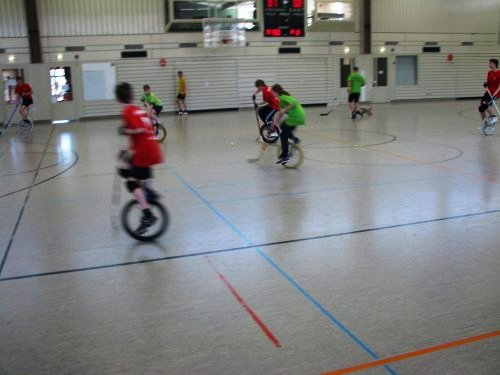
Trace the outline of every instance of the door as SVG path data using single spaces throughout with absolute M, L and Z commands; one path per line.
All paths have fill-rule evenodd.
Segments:
M 373 60 L 373 79 L 372 98 L 372 102 L 377 103 L 389 102 L 390 100 L 389 80 L 388 61 L 388 57 L 375 57 Z
M 74 78 L 76 71 L 76 66 L 68 64 L 64 64 L 60 66 L 51 65 L 48 72 L 50 83 L 50 116 L 52 121 L 70 120 L 74 120 L 79 118 L 77 111 L 77 101 L 75 97 L 75 93 L 73 88 L 74 84 Z
M 15 107 L 16 103 L 16 96 L 14 92 L 16 84 L 16 77 L 21 77 L 25 79 L 24 69 L 20 67 L 2 67 L 2 95 L 0 105 L 0 123 L 6 123 L 9 119 Z M 13 119 L 15 121 L 19 121 L 18 115 L 16 114 Z
M 347 86 L 347 79 L 349 75 L 352 71 L 352 69 L 355 65 L 355 59 L 351 57 L 340 58 L 340 65 L 339 69 L 340 79 L 340 90 L 338 96 L 339 101 L 342 103 L 347 103 L 348 99 Z

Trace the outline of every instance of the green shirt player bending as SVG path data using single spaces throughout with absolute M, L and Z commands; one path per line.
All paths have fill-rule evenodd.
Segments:
M 160 124 L 158 117 L 163 108 L 163 104 L 157 95 L 152 92 L 149 85 L 144 85 L 143 88 L 144 92 L 140 99 L 146 109 L 147 112 L 153 121 L 154 125 Z
M 272 86 L 272 92 L 279 98 L 280 106 L 279 112 L 275 115 L 274 120 L 275 124 L 279 126 L 281 125 L 281 132 L 280 136 L 282 151 L 276 164 L 285 164 L 289 161 L 288 144 L 288 140 L 291 139 L 296 144 L 300 143 L 300 139 L 295 136 L 294 132 L 298 126 L 305 125 L 306 119 L 306 114 L 300 102 L 293 96 L 283 89 L 282 85 L 276 84 Z
M 363 76 L 359 72 L 359 67 L 354 67 L 352 72 L 347 78 L 347 88 L 349 96 L 348 99 L 349 104 L 349 108 L 352 113 L 352 119 L 355 119 L 358 112 L 358 104 L 361 92 L 361 88 L 365 85 L 365 80 Z

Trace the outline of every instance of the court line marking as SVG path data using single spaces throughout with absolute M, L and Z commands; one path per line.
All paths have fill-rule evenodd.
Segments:
M 500 330 L 490 332 L 474 336 L 429 347 L 388 357 L 382 358 L 378 360 L 364 363 L 353 366 L 324 373 L 323 375 L 339 375 L 348 374 L 360 371 L 374 368 L 391 363 L 397 362 L 420 356 L 426 355 L 456 347 L 466 345 L 500 336 Z
M 233 295 L 239 303 L 247 312 L 271 342 L 277 347 L 282 347 L 280 342 L 255 312 L 245 301 L 243 298 L 236 290 L 233 286 L 222 273 L 218 270 L 213 262 L 208 255 L 203 256 L 210 266 L 220 279 Z
M 415 158 L 407 156 L 397 153 L 389 151 L 382 150 L 378 150 L 368 146 L 361 147 L 362 148 L 371 151 L 380 153 L 384 155 L 403 160 L 410 161 L 418 165 L 427 166 L 432 168 L 444 170 L 448 172 L 458 173 L 465 176 L 472 177 L 479 179 L 485 180 L 492 183 L 499 184 L 500 181 L 493 178 L 489 176 L 481 175 L 476 173 L 463 171 L 462 170 L 447 166 L 438 164 L 429 164 L 425 162 Z
M 44 180 L 38 182 L 27 187 L 21 188 L 17 190 L 1 195 L 0 194 L 0 199 L 12 195 L 16 194 L 23 191 L 27 190 L 31 191 L 33 187 L 38 186 L 62 175 L 71 169 L 78 163 L 79 159 L 79 155 L 76 151 L 72 151 L 74 155 L 75 159 L 74 160 L 67 168 L 56 174 Z M 35 179 L 38 174 L 39 170 L 36 170 L 35 175 Z
M 27 203 L 31 195 L 32 190 L 35 185 L 35 182 L 37 178 L 49 145 L 51 139 L 55 128 L 52 126 L 46 143 L 39 161 L 37 168 L 35 172 L 30 186 L 28 189 L 27 193 L 15 224 L 8 243 L 0 264 L 0 276 L 1 276 L 9 254 L 12 247 L 13 242 L 21 221 L 24 214 Z
M 374 359 L 380 358 L 373 350 L 344 325 L 329 311 L 303 287 L 297 282 L 267 254 L 258 246 L 255 246 L 249 238 L 233 223 L 214 207 L 214 205 L 209 201 L 198 191 L 185 180 L 171 167 L 169 169 L 171 172 L 177 179 L 182 184 L 197 197 L 200 201 L 204 203 L 208 209 L 224 223 L 245 242 L 250 246 L 252 246 L 257 253 L 277 271 L 298 291 L 332 323 L 339 328 L 361 348 Z M 391 368 L 387 366 L 383 367 L 392 375 L 397 375 L 397 373 Z
M 62 270 L 6 277 L 0 278 L 0 282 L 40 277 L 96 270 L 156 262 L 209 255 L 225 253 L 242 251 L 250 249 L 283 245 L 286 244 L 317 240 L 379 231 L 383 230 L 394 229 L 437 222 L 494 214 L 500 213 L 500 209 L 486 211 L 473 213 L 463 214 L 452 216 L 391 225 L 379 227 L 368 228 L 350 231 L 291 239 L 252 245 L 241 246 L 223 249 L 207 250 L 207 251 L 183 254 L 134 261 L 115 263 Z

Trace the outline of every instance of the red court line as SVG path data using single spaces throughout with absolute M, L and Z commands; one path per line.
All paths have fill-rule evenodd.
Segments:
M 489 176 L 482 175 L 471 172 L 467 172 L 451 167 L 443 165 L 437 164 L 431 164 L 427 162 L 411 157 L 406 156 L 401 154 L 389 151 L 375 149 L 371 147 L 367 146 L 361 146 L 365 149 L 403 160 L 409 161 L 417 164 L 427 166 L 432 168 L 444 170 L 449 172 L 458 173 L 463 175 L 480 179 L 488 181 L 497 184 L 499 183 L 499 181 Z
M 325 373 L 322 375 L 335 375 L 348 374 L 381 366 L 415 357 L 421 356 L 451 348 L 468 344 L 500 336 L 500 330 L 466 338 L 418 350 L 384 358 L 377 360 L 360 364 L 347 368 L 340 369 L 330 372 Z
M 217 275 L 230 291 L 236 299 L 248 313 L 257 324 L 272 343 L 277 347 L 281 347 L 281 343 L 279 341 L 268 328 L 265 324 L 239 294 L 222 273 L 219 272 L 211 260 L 208 256 L 203 256 Z

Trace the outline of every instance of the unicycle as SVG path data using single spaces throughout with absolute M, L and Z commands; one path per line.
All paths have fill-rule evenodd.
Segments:
M 289 150 L 288 154 L 289 160 L 286 164 L 281 164 L 286 168 L 291 169 L 295 169 L 299 167 L 303 163 L 304 157 L 304 153 L 302 148 L 298 145 L 293 142 L 289 141 Z M 282 149 L 280 145 L 277 150 L 277 154 L 278 158 L 279 158 L 282 152 Z
M 147 228 L 144 232 L 140 233 L 137 231 L 142 215 L 142 210 L 137 200 L 133 199 L 126 203 L 121 212 L 121 220 L 122 226 L 126 233 L 133 238 L 139 241 L 146 242 L 153 241 L 163 235 L 167 229 L 169 224 L 169 215 L 167 209 L 162 203 L 155 199 L 148 199 L 148 203 L 153 216 L 156 217 L 156 222 Z
M 128 201 L 122 209 L 119 216 L 124 231 L 130 236 L 136 240 L 146 242 L 153 241 L 163 235 L 167 229 L 170 221 L 168 211 L 164 205 L 159 201 L 159 195 L 142 183 L 142 189 L 143 189 L 150 209 L 153 215 L 156 219 L 154 223 L 146 228 L 140 229 L 143 212 L 139 202 L 135 199 Z M 119 177 L 128 180 L 132 177 L 130 161 L 130 154 L 128 150 L 124 148 L 117 154 L 117 173 L 113 182 L 112 209 L 111 220 L 113 227 L 117 228 L 118 215 L 117 215 L 121 194 L 121 184 L 119 182 Z
M 274 134 L 270 132 L 271 123 L 265 123 L 261 124 L 260 119 L 258 113 L 258 104 L 257 106 L 255 95 L 253 95 L 252 98 L 254 106 L 254 110 L 256 117 L 257 124 L 259 131 L 260 137 L 257 138 L 257 142 L 258 141 L 262 140 L 263 142 L 271 144 L 276 142 L 280 136 L 280 130 L 278 126 L 275 126 Z
M 3 135 L 4 131 L 10 127 L 17 125 L 14 123 L 12 123 L 12 118 L 13 119 L 15 114 L 18 110 L 22 103 L 22 99 L 23 98 L 19 99 L 12 111 L 10 116 L 8 120 L 5 124 L 3 128 L 0 132 L 0 135 Z M 26 132 L 28 132 L 32 130 L 33 126 L 33 122 L 31 118 L 27 117 L 26 119 L 21 119 L 19 123 L 17 124 L 21 131 Z M 29 115 L 29 106 L 27 109 Z
M 154 125 L 153 124 L 153 129 L 154 135 L 156 139 L 159 143 L 163 143 L 163 142 L 167 137 L 167 131 L 165 127 L 162 124 L 158 123 Z
M 486 116 L 482 124 L 482 131 L 485 136 L 493 135 L 495 131 L 496 125 L 498 121 L 498 117 L 493 116 L 489 117 L 486 113 Z M 493 97 L 490 91 L 487 87 L 486 90 L 492 99 L 490 105 L 494 107 L 496 111 L 497 116 L 500 116 L 500 112 L 496 103 L 493 99 Z

